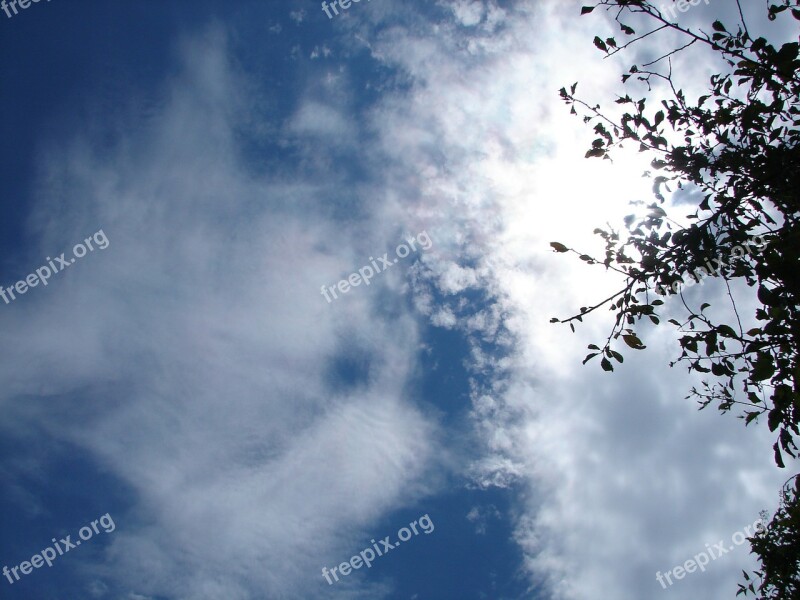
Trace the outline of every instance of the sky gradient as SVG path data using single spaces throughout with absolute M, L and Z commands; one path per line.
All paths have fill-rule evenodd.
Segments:
M 651 329 L 645 337 L 647 352 L 631 353 L 613 376 L 582 362 L 586 346 L 607 334 L 605 317 L 585 323 L 576 333 L 548 322 L 614 290 L 615 279 L 551 251 L 549 241 L 596 249 L 593 228 L 622 222 L 632 200 L 652 200 L 645 155 L 622 154 L 612 163 L 583 158 L 594 134 L 558 98 L 558 88 L 576 81 L 587 98 L 609 103 L 620 90 L 619 73 L 654 49 L 671 48 L 669 37 L 604 61 L 591 42 L 595 34 L 614 32 L 604 15 L 579 16 L 581 2 L 462 0 L 442 2 L 363 0 L 330 19 L 317 2 L 174 0 L 133 2 L 47 0 L 0 19 L 0 285 L 8 288 L 102 229 L 109 242 L 0 308 L 0 411 L 0 568 L 16 566 L 107 513 L 116 525 L 11 584 L 0 576 L 0 597 L 13 599 L 234 600 L 299 598 L 457 600 L 689 599 L 734 597 L 740 569 L 753 567 L 745 544 L 664 591 L 655 578 L 773 510 L 784 474 L 773 467 L 770 434 L 684 399 L 696 379 L 668 363 L 678 352 L 672 332 Z M 425 515 L 436 526 L 329 586 L 322 573 Z M 329 303 L 322 292 L 423 232 L 432 241 Z M 717 65 L 701 53 L 675 57 L 687 93 L 699 95 Z M 712 0 L 679 15 L 681 22 L 705 28 L 717 17 L 736 25 L 735 1 Z M 748 3 L 753 32 L 789 34 Z M 712 282 L 688 293 L 723 294 Z M 669 202 L 690 203 L 687 193 Z

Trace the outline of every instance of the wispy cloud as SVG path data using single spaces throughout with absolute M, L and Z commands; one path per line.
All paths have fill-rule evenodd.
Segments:
M 44 191 L 35 224 L 44 248 L 91 223 L 101 222 L 113 240 L 114 252 L 90 262 L 15 311 L 0 314 L 4 343 L 15 346 L 14 358 L 3 362 L 3 408 L 11 423 L 22 397 L 31 394 L 68 394 L 76 408 L 67 412 L 49 410 L 46 401 L 33 404 L 52 436 L 83 448 L 134 491 L 137 527 L 120 527 L 110 547 L 110 572 L 133 593 L 178 598 L 249 598 L 266 589 L 275 595 L 307 596 L 316 585 L 318 567 L 331 555 L 341 555 L 347 536 L 391 509 L 427 494 L 427 475 L 436 465 L 436 423 L 419 411 L 403 391 L 418 343 L 414 320 L 400 314 L 391 322 L 369 318 L 370 301 L 365 294 L 331 310 L 319 297 L 319 284 L 353 264 L 354 251 L 336 222 L 322 215 L 314 220 L 293 198 L 324 205 L 323 187 L 311 180 L 289 183 L 273 177 L 255 178 L 238 157 L 234 135 L 241 122 L 253 117 L 238 74 L 229 62 L 225 35 L 218 29 L 184 44 L 180 74 L 165 86 L 163 107 L 151 126 L 134 133 L 114 153 L 96 153 L 92 137 L 77 138 L 51 150 L 45 169 L 58 195 Z M 331 384 L 331 369 L 344 343 L 370 357 L 364 381 L 344 395 Z M 300 132 L 347 130 L 300 110 Z M 60 185 L 67 177 L 74 182 L 72 195 Z
M 597 98 L 612 98 L 619 63 L 599 60 L 590 42 L 598 23 L 579 19 L 576 5 L 560 2 L 514 3 L 462 0 L 428 6 L 375 2 L 356 16 L 330 25 L 332 39 L 291 50 L 299 88 L 282 117 L 261 112 L 278 99 L 261 97 L 256 75 L 239 68 L 223 24 L 187 37 L 178 48 L 175 72 L 140 116 L 117 117 L 122 140 L 109 152 L 101 142 L 103 114 L 41 152 L 38 204 L 29 224 L 39 256 L 103 226 L 114 248 L 0 314 L 0 340 L 13 351 L 0 366 L 5 430 L 42 427 L 54 443 L 74 444 L 132 490 L 131 509 L 117 519 L 106 568 L 95 568 L 91 593 L 140 600 L 152 597 L 197 598 L 315 597 L 323 585 L 318 570 L 359 546 L 365 526 L 440 489 L 442 471 L 455 471 L 474 487 L 510 489 L 515 540 L 524 551 L 527 577 L 557 599 L 591 598 L 597 591 L 624 600 L 661 593 L 653 576 L 772 504 L 776 480 L 758 435 L 680 399 L 691 379 L 663 367 L 673 352 L 670 338 L 653 331 L 648 354 L 630 358 L 613 378 L 580 364 L 583 348 L 603 327 L 594 322 L 572 336 L 547 322 L 610 287 L 607 277 L 550 253 L 550 240 L 589 244 L 592 228 L 625 215 L 627 200 L 650 198 L 641 158 L 620 156 L 614 166 L 582 159 L 591 134 L 558 103 L 557 88 L 577 80 Z M 424 321 L 467 337 L 471 431 L 457 433 L 478 440 L 468 455 L 413 393 Z M 415 231 L 429 231 L 437 249 L 407 268 L 390 271 L 368 290 L 329 305 L 320 299 L 319 285 L 352 271 L 368 253 Z M 670 591 L 685 598 L 708 597 L 733 577 L 745 553 Z M 350 598 L 391 596 L 391 583 L 369 584 L 351 576 L 327 593 Z M 358 103 L 359 68 L 343 60 L 364 52 L 382 76 L 364 85 L 376 98 Z M 243 131 L 276 150 L 267 168 L 242 147 Z M 354 383 L 336 378 L 337 359 L 354 353 L 364 358 Z M 467 514 L 476 529 L 489 532 L 496 513 L 489 506 Z M 36 471 L 38 456 L 4 472 Z M 290 14 L 297 28 L 309 24 L 302 11 Z M 690 72 L 693 79 L 709 68 L 698 60 Z M 29 503 L 24 486 L 14 496 Z

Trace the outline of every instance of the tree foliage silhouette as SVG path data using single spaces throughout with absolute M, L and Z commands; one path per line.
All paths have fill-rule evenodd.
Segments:
M 781 468 L 797 457 L 800 415 L 800 167 L 800 46 L 796 41 L 778 45 L 763 37 L 751 37 L 739 0 L 736 26 L 714 21 L 709 32 L 684 26 L 646 0 L 603 0 L 582 8 L 584 16 L 604 7 L 627 41 L 596 36 L 593 44 L 608 58 L 638 43 L 653 43 L 668 35 L 681 41 L 652 61 L 631 67 L 622 77 L 623 85 L 642 94 L 635 98 L 627 93 L 615 100 L 623 114 L 611 117 L 599 107 L 575 96 L 577 84 L 560 89 L 561 98 L 598 134 L 586 157 L 609 159 L 612 151 L 633 142 L 640 152 L 652 153 L 653 201 L 644 216 L 626 218 L 624 235 L 613 229 L 595 229 L 605 245 L 604 257 L 596 257 L 554 241 L 550 244 L 556 252 L 575 252 L 582 261 L 621 274 L 623 282 L 618 292 L 567 317 L 550 319 L 571 326 L 606 305 L 615 316 L 611 332 L 602 345 L 591 344 L 584 363 L 599 356 L 602 369 L 610 371 L 625 359 L 619 349 L 643 350 L 642 323 L 661 325 L 664 311 L 681 317 L 666 320 L 679 331 L 680 354 L 671 366 L 681 363 L 704 376 L 701 386 L 690 391 L 703 408 L 713 403 L 722 413 L 735 412 L 748 425 L 763 422 L 775 434 L 774 461 Z M 781 506 L 765 530 L 749 540 L 762 565 L 752 578 L 747 573 L 737 595 L 800 599 L 800 487 L 782 489 Z M 672 70 L 676 54 L 703 49 L 719 62 L 719 73 L 710 76 L 708 92 L 693 101 L 681 89 Z M 668 215 L 665 194 L 678 189 L 697 201 L 683 226 Z M 765 1 L 768 19 L 800 19 L 800 0 Z M 711 306 L 716 299 L 684 289 L 710 276 L 725 285 L 724 306 Z M 757 309 L 743 314 L 734 298 L 744 293 Z M 667 96 L 651 109 L 656 92 Z M 633 28 L 647 24 L 640 34 Z

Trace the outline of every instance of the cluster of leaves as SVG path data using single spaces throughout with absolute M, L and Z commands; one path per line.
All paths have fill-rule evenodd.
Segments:
M 800 477 L 795 476 L 787 482 L 782 491 L 781 506 L 768 526 L 757 532 L 750 540 L 752 552 L 760 556 L 761 568 L 752 576 L 743 571 L 745 583 L 739 585 L 737 596 L 757 595 L 757 600 L 786 599 L 800 599 L 800 557 L 797 550 L 800 546 L 800 505 L 797 501 L 800 497 Z M 794 488 L 790 485 L 794 480 Z
M 596 257 L 552 241 L 554 251 L 575 253 L 582 261 L 621 274 L 623 283 L 619 291 L 567 318 L 550 319 L 570 326 L 606 305 L 615 317 L 611 331 L 603 346 L 591 344 L 584 363 L 599 356 L 602 369 L 610 371 L 623 360 L 620 344 L 639 351 L 645 348 L 637 332 L 643 318 L 647 324 L 661 325 L 665 301 L 684 312 L 684 317 L 667 321 L 679 330 L 680 355 L 672 364 L 685 362 L 689 370 L 703 373 L 703 385 L 690 391 L 703 408 L 714 402 L 723 414 L 736 408 L 747 426 L 765 415 L 768 428 L 775 433 L 774 461 L 785 468 L 786 456 L 798 457 L 796 436 L 800 436 L 800 188 L 800 45 L 795 41 L 776 46 L 763 37 L 751 37 L 738 0 L 740 22 L 733 30 L 716 20 L 708 33 L 671 21 L 655 6 L 646 0 L 602 0 L 581 10 L 585 15 L 602 6 L 611 12 L 627 42 L 597 36 L 593 43 L 607 58 L 662 31 L 680 35 L 684 43 L 646 64 L 634 65 L 621 77 L 624 86 L 641 90 L 643 97 L 619 96 L 616 101 L 623 114 L 614 118 L 575 96 L 577 84 L 560 89 L 561 98 L 597 133 L 586 157 L 608 159 L 612 151 L 629 143 L 653 155 L 651 176 L 655 201 L 647 206 L 644 216 L 625 218 L 625 236 L 611 228 L 594 230 L 604 240 L 605 256 Z M 798 598 L 797 577 L 800 572 L 800 525 L 798 521 L 798 493 L 783 496 L 783 505 L 764 536 L 755 538 L 752 547 L 762 560 L 761 598 Z M 674 54 L 704 48 L 720 60 L 720 73 L 711 76 L 707 93 L 692 101 L 676 83 L 672 71 Z M 704 302 L 697 306 L 684 294 L 680 285 L 712 274 L 726 285 L 728 309 Z M 688 224 L 679 224 L 665 212 L 665 192 L 684 189 L 698 199 L 694 213 L 684 216 Z M 757 308 L 746 330 L 729 284 L 737 280 L 751 289 Z M 769 20 L 789 15 L 800 22 L 800 0 L 766 1 Z M 652 110 L 648 97 L 657 84 L 667 97 Z M 741 252 L 756 236 L 765 241 L 755 252 Z M 639 35 L 629 23 L 647 22 L 654 25 Z M 741 586 L 740 593 L 755 593 L 756 585 Z M 782 544 L 786 539 L 794 544 L 790 553 Z M 709 315 L 729 315 L 722 320 Z
M 680 330 L 681 355 L 676 362 L 687 362 L 690 370 L 713 375 L 717 380 L 692 391 L 704 407 L 714 401 L 724 413 L 739 404 L 747 409 L 741 416 L 749 424 L 765 413 L 771 430 L 778 432 L 774 452 L 776 462 L 784 467 L 784 453 L 796 457 L 795 435 L 800 435 L 800 280 L 796 275 L 800 257 L 800 111 L 800 45 L 788 42 L 777 49 L 763 37 L 752 39 L 743 24 L 733 33 L 717 20 L 712 34 L 698 33 L 664 19 L 659 10 L 646 1 L 604 0 L 595 6 L 620 7 L 616 18 L 625 34 L 635 36 L 635 30 L 621 21 L 626 12 L 648 14 L 658 26 L 620 47 L 612 37 L 594 43 L 607 56 L 661 30 L 671 29 L 686 35 L 688 43 L 643 66 L 634 65 L 622 78 L 626 84 L 632 76 L 647 86 L 660 79 L 670 94 L 652 115 L 648 109 L 648 98 L 619 97 L 616 102 L 626 111 L 616 122 L 575 96 L 575 85 L 560 94 L 575 113 L 579 107 L 598 135 L 586 156 L 608 158 L 611 149 L 634 141 L 642 152 L 653 152 L 653 190 L 656 200 L 642 219 L 628 218 L 625 238 L 613 230 L 594 230 L 605 241 L 605 256 L 599 259 L 556 242 L 551 246 L 558 252 L 575 251 L 582 260 L 623 274 L 626 284 L 615 294 L 569 318 L 551 320 L 568 324 L 607 304 L 617 318 L 604 346 L 591 345 L 585 362 L 601 354 L 601 367 L 609 371 L 624 358 L 612 344 L 619 339 L 632 349 L 645 348 L 635 329 L 641 318 L 658 325 L 664 300 L 656 291 L 667 290 L 667 297 L 679 296 L 687 312 L 685 320 L 668 320 Z M 755 290 L 761 306 L 754 316 L 760 326 L 744 330 L 733 296 L 729 292 L 731 323 L 716 322 L 706 313 L 709 303 L 691 307 L 682 291 L 673 292 L 673 284 L 687 281 L 698 273 L 708 274 L 712 262 L 720 265 L 712 271 L 726 282 L 739 278 Z M 719 54 L 729 68 L 711 77 L 709 93 L 692 102 L 674 83 L 670 56 L 695 44 L 704 44 Z M 687 227 L 672 220 L 661 206 L 672 186 L 691 186 L 702 198 Z M 783 0 L 785 5 L 770 5 L 770 14 L 777 15 L 789 8 L 799 21 L 798 0 Z M 738 252 L 758 235 L 767 243 L 756 253 Z M 663 61 L 669 64 L 667 72 L 657 70 Z

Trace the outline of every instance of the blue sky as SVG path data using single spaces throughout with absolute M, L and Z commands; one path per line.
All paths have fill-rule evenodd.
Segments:
M 40 1 L 9 19 L 0 11 L 0 285 L 8 288 L 101 230 L 109 241 L 0 308 L 0 335 L 5 351 L 0 373 L 0 567 L 16 565 L 107 513 L 116 526 L 12 584 L 0 576 L 0 597 L 50 600 L 80 598 L 142 600 L 329 598 L 558 600 L 661 597 L 656 577 L 773 508 L 782 474 L 773 469 L 769 436 L 711 412 L 699 413 L 684 397 L 694 380 L 666 364 L 676 351 L 668 332 L 650 331 L 648 352 L 631 356 L 614 376 L 580 364 L 586 344 L 600 339 L 609 323 L 591 322 L 574 335 L 548 322 L 612 288 L 614 281 L 550 252 L 549 241 L 592 244 L 591 229 L 629 213 L 628 200 L 650 199 L 642 156 L 623 156 L 611 166 L 582 158 L 593 136 L 558 100 L 557 88 L 576 81 L 597 99 L 614 98 L 619 73 L 634 57 L 603 62 L 590 41 L 611 26 L 601 17 L 578 18 L 580 2 L 461 0 L 434 2 L 364 0 L 330 20 L 316 2 L 175 0 L 134 2 Z M 668 590 L 673 598 L 734 596 L 737 572 L 751 564 L 744 547 Z M 436 527 L 330 586 L 320 574 L 426 514 Z M 320 292 L 422 232 L 433 242 L 329 303 Z M 736 15 L 734 2 L 715 0 L 679 17 L 693 26 Z M 688 90 L 700 92 L 713 64 L 702 57 L 677 58 Z M 768 26 L 754 7 L 753 28 Z

